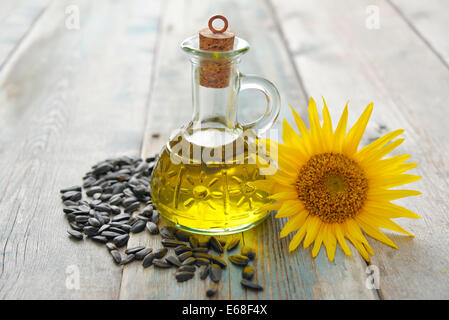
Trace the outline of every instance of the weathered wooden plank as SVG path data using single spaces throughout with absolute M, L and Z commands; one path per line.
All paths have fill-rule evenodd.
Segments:
M 409 1 L 397 0 L 390 0 L 390 2 L 397 11 L 414 30 L 417 34 L 434 52 L 444 63 L 449 68 L 449 42 L 447 34 L 447 22 L 448 18 L 447 13 L 449 9 L 449 2 L 442 0 L 436 0 L 428 1 L 425 5 L 421 2 L 414 0 Z
M 155 69 L 153 88 L 150 98 L 147 125 L 142 153 L 145 157 L 159 151 L 173 129 L 190 119 L 191 113 L 190 71 L 188 59 L 178 48 L 183 39 L 197 32 L 200 27 L 204 26 L 211 15 L 219 12 L 229 18 L 231 27 L 239 36 L 248 40 L 253 48 L 243 59 L 241 68 L 242 72 L 259 74 L 273 81 L 279 88 L 285 104 L 281 116 L 289 116 L 290 112 L 286 106 L 289 102 L 296 105 L 300 114 L 304 114 L 306 100 L 296 71 L 291 63 L 287 49 L 271 12 L 271 8 L 265 2 L 255 1 L 232 1 L 208 3 L 197 1 L 192 2 L 168 1 L 164 12 L 162 29 L 163 33 L 158 44 L 157 63 Z M 299 250 L 289 255 L 287 248 L 289 238 L 279 241 L 278 234 L 285 221 L 272 218 L 259 227 L 242 235 L 245 242 L 257 248 L 258 259 L 256 263 L 258 271 L 257 279 L 266 288 L 264 292 L 259 294 L 244 291 L 240 286 L 241 270 L 233 267 L 221 284 L 220 294 L 216 298 L 240 299 L 245 298 L 288 299 L 335 298 L 376 298 L 375 292 L 365 289 L 365 263 L 357 256 L 345 260 L 339 250 L 335 263 L 329 263 L 321 253 L 317 260 L 312 259 L 309 252 Z M 188 299 L 204 299 L 204 283 L 197 279 L 177 285 L 174 281 L 172 272 L 155 272 L 151 269 L 142 271 L 140 266 L 128 265 L 124 270 L 120 298 L 156 299 L 161 298 Z M 129 247 L 143 242 L 151 246 L 159 246 L 157 242 L 148 242 L 146 234 L 131 237 Z
M 106 249 L 90 241 L 75 243 L 68 238 L 65 231 L 68 227 L 59 197 L 59 188 L 79 183 L 82 176 L 92 164 L 105 158 L 123 154 L 138 155 L 144 127 L 145 107 L 148 95 L 154 44 L 158 29 L 159 1 L 129 1 L 125 2 L 107 1 L 78 1 L 55 1 L 36 24 L 32 33 L 26 37 L 0 73 L 0 168 L 0 201 L 1 205 L 0 226 L 0 297 L 17 299 L 32 298 L 44 299 L 51 298 L 112 299 L 118 296 L 122 269 L 114 265 Z M 74 4 L 80 9 L 81 30 L 68 30 L 65 26 L 65 7 Z M 77 275 L 78 270 L 80 289 L 67 287 L 65 283 Z
M 386 232 L 399 247 L 397 251 L 375 241 L 370 241 L 376 254 L 371 263 L 379 268 L 381 294 L 388 299 L 415 299 L 448 298 L 449 279 L 447 273 L 449 263 L 448 246 L 448 206 L 447 195 L 449 167 L 447 161 L 449 147 L 447 137 L 448 110 L 449 72 L 442 62 L 390 5 L 380 1 L 349 1 L 343 6 L 332 1 L 275 1 L 274 5 L 291 50 L 295 53 L 295 62 L 304 80 L 305 86 L 313 97 L 325 96 L 333 117 L 339 115 L 347 99 L 351 99 L 350 112 L 356 117 L 371 100 L 375 107 L 365 141 L 397 128 L 404 128 L 406 141 L 397 152 L 412 154 L 411 162 L 417 162 L 421 165 L 413 173 L 423 176 L 422 180 L 410 186 L 424 192 L 424 196 L 411 198 L 398 202 L 422 216 L 422 220 L 400 219 L 399 224 L 416 235 L 415 239 L 390 232 Z M 368 5 L 378 5 L 381 22 L 379 29 L 368 29 L 365 25 Z
M 7 0 L 0 3 L 0 70 L 8 58 L 21 42 L 30 32 L 33 26 L 40 17 L 47 6 L 48 6 L 49 0 L 25 1 L 11 1 Z

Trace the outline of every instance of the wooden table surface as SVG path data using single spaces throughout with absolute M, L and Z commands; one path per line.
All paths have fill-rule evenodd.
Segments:
M 114 265 L 106 249 L 91 241 L 73 242 L 66 234 L 67 225 L 63 212 L 58 189 L 80 183 L 83 176 L 96 161 L 120 155 L 147 156 L 159 151 L 172 130 L 189 119 L 191 113 L 190 64 L 179 47 L 181 41 L 206 25 L 208 17 L 217 12 L 227 16 L 233 29 L 253 47 L 242 61 L 241 72 L 259 74 L 273 81 L 280 90 L 283 107 L 280 118 L 290 118 L 288 104 L 292 104 L 301 116 L 306 116 L 307 99 L 312 96 L 319 102 L 324 95 L 334 120 L 340 115 L 346 101 L 350 99 L 350 122 L 354 121 L 369 102 L 373 101 L 375 109 L 363 143 L 394 129 L 404 128 L 406 140 L 397 152 L 412 154 L 411 161 L 420 163 L 413 173 L 424 177 L 411 187 L 422 191 L 424 195 L 397 202 L 423 216 L 419 220 L 400 219 L 399 223 L 417 236 L 413 238 L 389 232 L 399 251 L 369 239 L 375 253 L 369 266 L 352 247 L 353 255 L 347 258 L 338 247 L 335 262 L 329 262 L 323 248 L 316 259 L 312 259 L 310 249 L 300 249 L 288 254 L 289 237 L 279 240 L 278 234 L 286 221 L 272 217 L 256 228 L 241 234 L 243 242 L 257 248 L 257 279 L 266 289 L 261 293 L 246 292 L 239 286 L 240 272 L 236 267 L 224 273 L 217 299 L 449 299 L 449 163 L 449 53 L 448 20 L 449 2 L 442 0 L 419 1 L 401 0 L 382 1 L 349 0 L 342 3 L 330 0 L 309 1 L 267 0 L 186 1 L 138 0 L 133 1 L 83 0 L 59 1 L 37 0 L 2 0 L 0 7 L 0 299 L 205 299 L 206 283 L 197 279 L 177 285 L 172 270 L 143 269 L 139 262 L 121 267 Z M 146 233 L 132 236 L 128 245 L 143 244 L 157 248 L 160 244 Z M 380 289 L 371 289 L 365 284 L 373 269 L 379 271 Z M 79 11 L 80 29 L 72 28 L 74 15 Z M 68 283 L 75 274 L 79 276 L 79 289 Z

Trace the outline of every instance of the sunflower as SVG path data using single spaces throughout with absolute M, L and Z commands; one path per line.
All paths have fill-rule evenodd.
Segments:
M 296 112 L 292 109 L 299 135 L 284 118 L 282 136 L 283 144 L 268 140 L 264 142 L 269 146 L 271 154 L 277 154 L 277 162 L 279 169 L 274 175 L 269 176 L 265 186 L 272 193 L 271 198 L 277 202 L 270 204 L 264 209 L 278 210 L 276 218 L 288 217 L 288 221 L 280 233 L 281 238 L 296 231 L 289 245 L 289 251 L 295 250 L 302 241 L 305 249 L 313 244 L 312 256 L 316 257 L 323 243 L 325 247 L 329 260 L 333 262 L 338 241 L 346 255 L 352 255 L 346 240 L 347 238 L 368 262 L 374 253 L 367 240 L 365 234 L 397 249 L 397 247 L 379 228 L 387 229 L 413 236 L 390 219 L 399 217 L 420 218 L 418 215 L 407 209 L 390 202 L 405 197 L 419 195 L 420 192 L 413 190 L 391 190 L 391 188 L 416 181 L 422 177 L 403 173 L 417 166 L 417 163 L 405 163 L 411 155 L 400 155 L 384 159 L 385 156 L 402 143 L 405 139 L 396 139 L 404 130 L 397 130 L 386 134 L 358 151 L 359 145 L 373 109 L 372 102 L 368 105 L 361 116 L 347 134 L 348 110 L 346 106 L 334 131 L 329 112 L 324 100 L 322 126 L 319 119 L 315 101 L 311 97 L 308 109 L 310 124 L 310 131 Z

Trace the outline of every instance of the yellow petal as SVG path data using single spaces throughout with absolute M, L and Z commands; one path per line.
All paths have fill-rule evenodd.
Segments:
M 286 146 L 293 146 L 297 145 L 300 139 L 300 137 L 294 130 L 287 121 L 285 118 L 283 121 L 283 128 L 282 137 L 283 141 Z
M 318 255 L 323 239 L 323 229 L 325 228 L 326 224 L 321 224 L 315 240 L 314 245 L 312 251 L 312 257 L 314 258 Z
M 282 230 L 280 234 L 280 238 L 282 238 L 286 236 L 290 233 L 295 230 L 298 230 L 303 224 L 308 216 L 307 212 L 303 210 L 303 212 L 297 214 L 291 217 L 287 222 Z
M 389 202 L 381 203 L 371 201 L 367 200 L 364 205 L 364 210 L 368 211 L 370 214 L 374 214 L 378 216 L 389 218 L 398 218 L 402 217 L 409 218 L 421 218 L 417 214 L 403 207 Z
M 386 134 L 363 148 L 355 155 L 355 160 L 359 160 L 363 159 L 366 155 L 368 155 L 374 150 L 381 148 L 386 144 L 404 132 L 403 128 L 392 132 Z
M 298 200 L 288 200 L 284 202 L 279 210 L 276 215 L 276 218 L 290 217 L 294 215 L 298 214 L 304 211 L 304 207 L 302 203 Z
M 316 237 L 321 225 L 321 221 L 318 217 L 314 216 L 310 216 L 308 220 L 310 220 L 308 224 L 307 233 L 307 234 L 304 240 L 304 248 L 307 248 L 316 238 Z
M 373 108 L 373 103 L 370 103 L 366 108 L 358 120 L 348 133 L 345 139 L 344 147 L 343 148 L 343 152 L 347 155 L 352 155 L 356 153 L 359 144 L 365 131 L 367 124 L 372 112 Z
M 280 208 L 282 204 L 283 203 L 271 203 L 260 207 L 257 211 L 257 213 L 269 211 L 281 209 Z
M 370 187 L 372 188 L 368 191 L 367 198 L 367 199 L 376 202 L 381 202 L 390 201 L 398 199 L 412 196 L 416 196 L 421 194 L 421 192 L 414 190 L 393 190 L 377 189 Z
M 372 222 L 370 222 L 369 215 L 365 214 L 366 215 L 359 214 L 355 219 L 366 233 L 373 238 L 384 243 L 385 244 L 390 246 L 396 249 L 398 249 L 397 245 L 395 245 L 393 241 L 389 239 L 386 235 L 379 230 L 377 226 L 372 225 Z
M 421 176 L 412 175 L 406 174 L 398 174 L 400 175 L 383 176 L 376 179 L 377 180 L 369 179 L 371 180 L 369 184 L 371 189 L 372 188 L 390 188 L 394 187 L 411 183 L 421 179 Z
M 340 224 L 336 224 L 334 228 L 335 228 L 335 234 L 337 239 L 339 243 L 346 255 L 351 255 L 351 252 L 344 238 L 343 229 L 341 225 Z
M 346 133 L 347 128 L 348 116 L 348 102 L 345 107 L 334 134 L 333 152 L 340 153 L 342 150 Z
M 304 225 L 300 228 L 296 234 L 295 234 L 290 242 L 289 246 L 289 250 L 290 252 L 297 248 L 303 239 L 306 232 L 308 223 L 307 224 L 307 220 Z
M 282 192 L 274 194 L 272 194 L 269 198 L 274 200 L 281 201 L 286 200 L 290 200 L 297 199 L 298 197 L 298 195 L 296 191 L 289 191 L 287 192 Z
M 327 228 L 327 232 L 323 235 L 324 246 L 325 245 L 328 257 L 328 258 L 331 262 L 334 260 L 336 248 L 336 239 L 333 230 L 333 225 L 329 224 Z

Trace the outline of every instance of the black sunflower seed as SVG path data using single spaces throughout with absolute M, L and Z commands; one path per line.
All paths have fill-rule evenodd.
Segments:
M 153 261 L 153 265 L 157 266 L 155 267 L 164 268 L 171 268 L 172 266 L 172 264 L 160 259 L 154 259 Z
M 94 218 L 90 218 L 89 217 L 88 222 L 91 226 L 98 227 L 102 226 L 101 225 L 100 221 L 98 219 Z
M 107 249 L 111 251 L 113 250 L 117 250 L 117 248 L 115 244 L 111 242 L 110 242 L 106 243 L 106 245 Z
M 175 277 L 178 282 L 183 282 L 192 279 L 194 277 L 194 273 L 192 272 L 182 271 L 180 272 L 176 272 Z
M 110 231 L 112 231 L 116 233 L 122 234 L 126 234 L 127 232 L 121 228 L 119 227 L 111 227 L 107 230 Z
M 221 244 L 215 237 L 211 237 L 210 241 L 210 245 L 216 252 L 220 254 L 224 252 L 223 246 Z
M 187 242 L 189 241 L 190 234 L 182 230 L 177 230 L 175 234 L 176 238 L 180 241 Z
M 90 237 L 94 236 L 98 234 L 99 228 L 91 226 L 85 226 L 83 230 L 85 234 L 89 237 Z
M 130 254 L 128 255 L 123 259 L 122 260 L 120 264 L 123 265 L 125 265 L 135 260 L 135 256 L 134 254 Z
M 236 265 L 241 266 L 245 266 L 249 263 L 249 259 L 247 256 L 239 255 L 232 255 L 228 257 L 229 261 Z
M 80 232 L 76 230 L 70 229 L 68 230 L 67 231 L 71 237 L 78 240 L 82 240 L 84 237 L 84 235 Z
M 167 262 L 177 267 L 180 267 L 181 266 L 181 262 L 179 260 L 176 256 L 170 255 L 172 256 L 169 256 L 165 258 Z
M 111 211 L 111 207 L 106 204 L 101 203 L 95 206 L 95 210 L 101 212 L 105 212 L 110 213 Z
M 167 239 L 162 239 L 161 241 L 162 245 L 166 247 L 170 247 L 174 248 L 184 244 L 183 242 L 177 240 Z
M 212 256 L 210 259 L 212 263 L 214 263 L 218 265 L 222 268 L 226 268 L 227 266 L 227 264 L 224 259 L 218 256 Z
M 119 248 L 122 247 L 127 244 L 127 243 L 129 239 L 129 235 L 127 234 L 122 235 L 118 236 L 113 239 L 113 243 Z
M 175 239 L 175 237 L 172 231 L 169 227 L 165 226 L 161 228 L 160 229 L 160 234 L 163 238 L 168 239 Z
M 109 199 L 109 203 L 112 205 L 116 206 L 121 204 L 122 202 L 122 196 L 121 198 L 120 194 L 118 194 L 113 196 Z
M 134 203 L 138 201 L 138 199 L 133 196 L 132 196 L 130 197 L 129 197 L 123 200 L 122 204 L 125 208 Z
M 136 260 L 143 260 L 145 256 L 152 252 L 152 248 L 146 248 L 144 249 L 143 249 L 135 253 L 135 256 Z
M 126 213 L 122 213 L 117 215 L 112 218 L 112 221 L 116 222 L 118 221 L 127 220 L 131 217 L 130 215 Z
M 205 248 L 209 249 L 210 245 L 210 241 L 211 237 L 209 236 L 203 236 L 198 238 L 198 247 L 201 248 Z
M 263 289 L 263 287 L 256 283 L 250 281 L 246 279 L 242 279 L 241 282 L 241 284 L 242 286 L 251 290 L 258 291 L 262 291 Z
M 112 239 L 122 235 L 123 234 L 112 231 L 106 230 L 108 231 L 103 231 L 101 234 L 101 235 L 110 239 Z
M 250 260 L 254 260 L 256 256 L 256 252 L 255 251 L 253 248 L 247 246 L 243 246 L 241 250 L 241 255 L 248 257 Z
M 107 243 L 108 241 L 108 240 L 105 236 L 99 235 L 100 236 L 96 235 L 98 236 L 93 236 L 92 239 L 93 240 L 97 242 L 103 243 Z
M 202 247 L 199 247 L 191 249 L 194 253 L 206 253 L 210 250 L 207 248 Z
M 199 247 L 199 241 L 198 237 L 194 236 L 190 236 L 189 238 L 189 242 L 192 248 Z
M 146 268 L 152 265 L 153 264 L 153 260 L 157 258 L 155 257 L 154 253 L 150 253 L 144 257 L 143 262 L 143 264 L 142 262 L 144 268 Z
M 61 194 L 71 191 L 76 191 L 80 192 L 81 190 L 81 186 L 77 185 L 75 186 L 74 186 L 62 189 L 60 191 Z
M 195 264 L 196 260 L 196 258 L 192 257 L 190 257 L 186 259 L 182 262 L 182 265 L 191 265 Z
M 200 267 L 200 272 L 199 270 L 200 275 L 200 279 L 204 280 L 205 279 L 206 279 L 209 273 L 209 265 L 204 265 Z
M 99 186 L 93 186 L 93 187 L 86 191 L 86 195 L 90 197 L 91 197 L 96 193 L 102 193 L 103 191 L 103 189 Z
M 133 203 L 126 207 L 125 206 L 124 212 L 129 213 L 131 213 L 135 211 L 139 208 L 140 204 L 141 203 L 137 201 Z
M 146 227 L 150 233 L 154 235 L 159 233 L 159 229 L 157 225 L 153 222 L 152 221 L 148 221 L 146 224 Z
M 201 258 L 205 259 L 210 260 L 212 259 L 212 255 L 206 253 L 198 252 L 193 252 L 193 256 L 196 258 Z
M 146 247 L 142 246 L 134 246 L 136 247 L 127 248 L 125 251 L 126 254 L 134 254 L 138 252 L 139 251 L 143 250 Z
M 166 255 L 168 251 L 167 248 L 162 248 L 158 249 L 153 252 L 156 258 L 160 259 Z
M 80 215 L 76 216 L 75 215 L 75 220 L 76 222 L 80 222 L 83 223 L 88 222 L 89 218 L 88 216 Z
M 138 233 L 142 232 L 145 228 L 146 224 L 145 221 L 141 220 L 137 220 L 131 227 L 130 232 L 133 233 Z
M 231 239 L 228 244 L 227 243 L 226 249 L 228 252 L 231 251 L 237 247 L 240 242 L 240 238 L 235 237 Z
M 211 280 L 216 283 L 220 281 L 222 273 L 222 269 L 216 264 L 212 263 L 209 268 L 209 275 Z
M 110 253 L 112 256 L 116 264 L 120 264 L 122 262 L 122 258 L 121 253 L 117 250 L 113 249 L 115 250 L 111 250 Z
M 182 271 L 193 272 L 195 272 L 196 271 L 196 267 L 192 265 L 183 265 L 176 270 L 180 272 Z
M 181 254 L 187 251 L 191 251 L 192 249 L 185 245 L 181 245 L 176 247 L 175 246 L 174 252 L 175 250 L 175 254 L 179 256 Z
M 200 266 L 204 265 L 208 265 L 210 264 L 210 260 L 209 259 L 201 258 L 196 258 L 196 262 L 195 260 L 196 265 Z
M 250 280 L 254 277 L 255 271 L 253 267 L 249 265 L 247 265 L 242 271 L 242 277 L 245 279 Z
M 153 211 L 153 207 L 150 203 L 150 205 L 145 206 L 143 210 L 142 209 L 142 214 L 149 217 L 152 217 Z
M 72 229 L 77 231 L 81 232 L 83 231 L 83 227 L 74 222 L 71 222 L 69 223 Z
M 179 255 L 178 254 L 178 259 L 182 262 L 188 258 L 192 257 L 192 251 L 187 251 L 183 253 Z
M 152 217 L 151 215 L 151 219 L 154 223 L 158 223 L 160 216 L 158 210 L 153 210 Z
M 217 292 L 217 286 L 216 284 L 212 284 L 214 285 L 210 285 L 212 286 L 206 290 L 206 293 L 207 297 L 211 297 L 214 296 Z
M 64 193 L 63 193 L 61 197 L 63 201 L 70 200 L 75 202 L 80 200 L 82 197 L 82 193 L 78 191 L 68 191 Z

